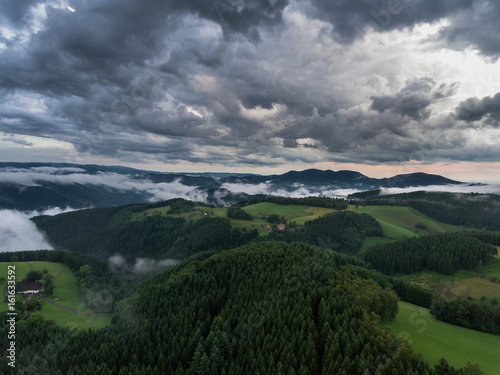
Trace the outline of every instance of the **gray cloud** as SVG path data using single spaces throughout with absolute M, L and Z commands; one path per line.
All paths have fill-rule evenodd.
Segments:
M 124 269 L 132 272 L 136 274 L 141 276 L 162 270 L 162 269 L 173 266 L 179 263 L 179 261 L 174 259 L 169 259 L 157 260 L 146 258 L 136 258 L 134 264 L 130 265 L 126 263 L 126 259 L 120 254 L 116 254 L 108 258 L 108 263 L 112 269 Z
M 459 185 L 447 185 L 431 186 L 421 187 L 399 188 L 381 188 L 380 194 L 383 195 L 399 194 L 408 193 L 419 191 L 440 192 L 445 192 L 462 193 L 469 194 L 467 193 L 490 194 L 500 194 L 500 184 L 478 185 L 473 185 L 461 184 Z
M 492 97 L 485 97 L 479 100 L 477 97 L 469 98 L 459 104 L 456 110 L 457 117 L 461 120 L 469 122 L 476 122 L 486 118 L 486 123 L 498 126 L 498 122 L 500 119 L 500 93 L 498 93 Z
M 417 121 L 429 119 L 431 113 L 429 106 L 434 103 L 436 99 L 441 99 L 454 95 L 457 84 L 449 86 L 445 84 L 441 84 L 437 90 L 433 91 L 436 83 L 432 78 L 424 77 L 415 80 L 407 81 L 406 86 L 394 95 L 376 96 L 370 97 L 373 100 L 370 108 L 381 113 L 388 111 L 405 116 L 409 117 Z
M 41 215 L 55 215 L 60 213 L 72 211 L 74 209 L 68 208 L 64 209 L 55 207 L 41 212 L 22 212 L 14 210 L 0 210 L 0 252 L 9 252 L 27 250 L 53 249 L 53 247 L 30 219 L 31 217 Z
M 364 38 L 399 30 L 410 30 L 425 22 L 448 21 L 439 33 L 425 42 L 427 50 L 476 48 L 485 56 L 494 58 L 498 52 L 495 18 L 500 12 L 497 4 L 487 0 L 405 1 L 354 0 L 349 1 L 297 0 L 206 1 L 202 0 L 149 1 L 147 5 L 137 0 L 92 1 L 69 3 L 75 11 L 46 4 L 43 12 L 32 2 L 16 2 L 2 15 L 16 36 L 3 35 L 0 41 L 0 130 L 10 133 L 58 139 L 72 144 L 79 154 L 118 158 L 123 161 L 204 162 L 226 165 L 276 165 L 285 163 L 322 161 L 399 162 L 420 151 L 422 142 L 429 141 L 437 157 L 481 158 L 477 146 L 464 155 L 453 148 L 465 140 L 467 135 L 455 133 L 459 126 L 437 115 L 444 111 L 440 106 L 456 94 L 458 83 L 443 82 L 435 71 L 415 76 L 405 71 L 405 53 L 387 53 L 382 38 L 360 49 L 355 44 Z M 486 115 L 463 108 L 457 112 L 460 119 L 498 121 L 494 111 L 488 107 Z M 473 29 L 475 17 L 481 19 L 482 28 Z M 498 156 L 492 148 L 483 160 Z
M 206 201 L 206 194 L 195 186 L 188 186 L 182 183 L 182 179 L 178 178 L 171 182 L 156 183 L 150 180 L 130 175 L 125 175 L 114 173 L 103 173 L 93 174 L 81 173 L 79 168 L 60 168 L 48 167 L 38 168 L 36 167 L 28 169 L 6 168 L 0 168 L 0 182 L 12 183 L 24 186 L 39 186 L 42 182 L 47 182 L 59 184 L 71 184 L 94 185 L 108 187 L 124 191 L 141 191 L 151 197 L 151 201 L 167 200 L 173 198 L 182 197 L 196 201 Z
M 6 252 L 26 250 L 48 249 L 52 249 L 52 247 L 29 219 L 29 217 L 21 212 L 9 210 L 0 210 L 0 252 Z

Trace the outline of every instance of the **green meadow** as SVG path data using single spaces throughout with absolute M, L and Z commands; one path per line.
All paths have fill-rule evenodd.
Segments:
M 410 237 L 419 236 L 427 234 L 434 234 L 461 231 L 467 228 L 446 224 L 432 219 L 412 208 L 403 206 L 376 206 L 360 207 L 356 208 L 351 205 L 349 209 L 357 213 L 365 213 L 370 215 L 379 221 L 384 231 L 385 237 Z M 427 230 L 418 229 L 416 224 L 422 224 L 426 226 Z
M 16 281 L 22 280 L 30 270 L 36 270 L 43 271 L 45 268 L 53 276 L 54 284 L 54 292 L 52 297 L 45 297 L 53 302 L 66 307 L 91 314 L 95 313 L 84 301 L 75 276 L 67 266 L 60 263 L 31 261 L 33 262 L 0 262 L 0 277 L 6 278 L 8 266 L 12 264 L 16 266 Z M 62 326 L 75 327 L 81 329 L 96 328 L 101 328 L 111 323 L 111 318 L 92 315 L 91 316 L 79 315 L 73 312 L 62 309 L 43 300 L 43 305 L 42 310 L 33 314 L 38 314 L 47 320 L 52 320 Z M 0 311 L 6 311 L 8 307 L 6 303 L 0 302 Z
M 396 335 L 408 339 L 415 351 L 422 354 L 424 359 L 434 366 L 444 356 L 454 367 L 463 367 L 468 362 L 479 363 L 483 371 L 489 375 L 495 375 L 500 374 L 500 336 L 481 332 L 448 324 L 435 319 L 428 310 L 405 302 L 400 302 L 398 315 L 394 321 L 387 324 Z
M 367 238 L 363 244 L 361 251 L 375 244 L 386 242 L 397 239 L 419 236 L 429 234 L 450 232 L 464 230 L 465 228 L 446 224 L 432 219 L 412 208 L 400 206 L 375 206 L 361 207 L 349 206 L 349 210 L 360 214 L 365 213 L 374 217 L 381 224 L 386 238 Z M 327 208 L 298 205 L 280 205 L 275 203 L 263 202 L 243 207 L 242 209 L 254 217 L 252 221 L 230 219 L 232 226 L 236 228 L 257 229 L 262 236 L 268 233 L 263 228 L 267 224 L 266 219 L 258 215 L 266 215 L 277 214 L 284 217 L 287 221 L 292 220 L 300 227 L 308 221 L 313 220 L 323 215 L 337 211 Z M 226 217 L 227 208 L 211 208 L 204 206 L 195 206 L 193 211 L 176 214 L 170 214 L 169 216 L 195 221 L 204 217 L 203 211 L 213 212 L 214 217 Z M 170 209 L 169 205 L 131 214 L 130 221 L 143 220 L 148 217 L 148 213 L 165 216 Z M 423 225 L 426 229 L 416 228 Z
M 298 226 L 303 225 L 307 221 L 313 220 L 323 215 L 332 212 L 336 210 L 326 208 L 297 205 L 281 205 L 273 203 L 265 202 L 247 206 L 241 208 L 253 216 L 253 220 L 240 220 L 230 219 L 231 224 L 234 228 L 257 229 L 262 236 L 268 233 L 263 227 L 268 224 L 264 217 L 259 217 L 259 215 L 266 215 L 277 214 L 284 217 L 287 220 L 294 220 Z M 213 212 L 213 217 L 226 217 L 227 208 L 220 207 L 214 208 L 203 206 L 194 206 L 193 211 L 176 214 L 169 214 L 168 216 L 180 218 L 184 218 L 188 220 L 195 221 L 204 217 L 203 212 Z M 154 215 L 159 215 L 166 216 L 171 206 L 164 206 L 137 213 L 131 213 L 130 221 L 144 220 L 150 212 Z

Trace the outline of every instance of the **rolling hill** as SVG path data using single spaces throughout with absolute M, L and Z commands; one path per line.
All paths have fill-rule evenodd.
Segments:
M 165 173 L 120 167 L 53 163 L 0 163 L 0 208 L 27 211 L 36 210 L 40 211 L 53 207 L 67 207 L 78 208 L 99 207 L 166 200 L 171 198 L 182 197 L 206 203 L 226 206 L 250 199 L 264 199 L 269 195 L 296 196 L 298 189 L 301 196 L 326 194 L 330 196 L 339 194 L 346 189 L 358 191 L 369 190 L 385 187 L 407 187 L 437 185 L 455 185 L 460 183 L 441 176 L 421 173 L 407 174 L 381 179 L 371 178 L 354 171 L 337 171 L 312 169 L 301 171 L 292 171 L 279 175 L 268 175 L 199 173 Z

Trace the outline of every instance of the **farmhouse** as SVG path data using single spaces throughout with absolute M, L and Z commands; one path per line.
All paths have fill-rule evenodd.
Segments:
M 26 278 L 16 284 L 16 293 L 31 294 L 36 294 L 40 293 L 44 291 L 44 287 L 42 283 L 40 282 L 28 282 Z
M 268 230 L 268 231 L 272 229 L 273 228 L 269 225 L 267 225 L 263 228 L 266 230 Z
M 277 224 L 277 229 L 280 230 L 285 230 L 285 225 L 283 224 L 279 224 L 278 226 Z

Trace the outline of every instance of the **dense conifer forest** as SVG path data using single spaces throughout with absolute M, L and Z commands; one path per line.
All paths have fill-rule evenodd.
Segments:
M 500 216 L 498 213 L 500 209 L 500 196 L 495 194 L 482 194 L 474 193 L 466 194 L 443 192 L 428 192 L 422 191 L 403 194 L 380 196 L 378 191 L 355 194 L 351 197 L 360 198 L 367 204 L 372 205 L 394 205 L 398 206 L 405 205 L 412 207 L 424 214 L 432 218 L 445 223 L 470 227 L 475 229 L 496 230 L 500 230 Z
M 347 211 L 342 211 L 324 215 L 314 220 L 306 222 L 304 228 L 272 232 L 266 237 L 257 238 L 255 241 L 262 241 L 277 240 L 289 242 L 296 241 L 303 241 L 308 243 L 344 253 L 355 254 L 360 248 L 365 237 L 370 236 L 383 237 L 383 231 L 379 223 L 372 217 L 366 214 L 358 214 Z
M 29 319 L 18 323 L 17 342 L 20 349 L 17 371 L 13 371 L 2 361 L 0 371 L 6 374 L 76 375 L 91 374 L 279 374 L 441 374 L 439 365 L 433 368 L 416 355 L 405 340 L 397 339 L 389 329 L 381 327 L 379 323 L 394 318 L 398 308 L 398 298 L 382 275 L 366 270 L 360 260 L 301 243 L 267 242 L 220 253 L 201 253 L 178 265 L 151 278 L 140 285 L 130 297 L 120 302 L 111 325 L 99 331 L 71 331 L 37 319 Z M 1 319 L 0 335 L 6 335 L 6 319 Z M 454 370 L 458 374 L 473 374 L 468 370 Z
M 302 205 L 320 207 L 330 208 L 340 210 L 346 209 L 348 206 L 348 201 L 344 199 L 339 198 L 319 197 L 292 198 L 274 196 L 269 196 L 266 200 L 267 202 L 279 204 L 284 205 Z
M 154 207 L 154 205 L 137 205 L 107 208 L 83 210 L 54 216 L 41 216 L 33 218 L 38 228 L 45 232 L 52 242 L 57 248 L 95 256 L 102 258 L 118 253 L 130 260 L 140 257 L 158 258 L 167 257 L 182 259 L 201 251 L 227 249 L 239 246 L 258 236 L 257 230 L 232 228 L 228 220 L 207 217 L 197 221 L 191 221 L 181 218 L 155 215 L 139 221 L 129 221 L 130 214 Z M 175 212 L 183 212 L 193 206 L 186 201 L 174 200 Z M 165 206 L 170 203 L 164 202 Z
M 432 301 L 431 312 L 436 318 L 447 322 L 453 324 L 486 332 L 496 334 L 500 334 L 500 308 L 496 299 L 490 300 L 475 300 L 471 298 L 447 298 L 440 296 L 436 296 Z
M 421 271 L 426 269 L 448 275 L 461 269 L 470 270 L 474 268 L 481 262 L 485 264 L 491 261 L 497 250 L 494 246 L 485 243 L 473 237 L 467 233 L 450 233 L 409 239 L 388 244 L 373 246 L 366 251 L 364 259 L 379 271 L 389 275 L 400 274 L 409 274 Z
M 114 312 L 111 326 L 98 331 L 71 332 L 35 317 L 19 322 L 20 364 L 27 369 L 25 374 L 209 374 L 481 374 L 473 365 L 456 370 L 444 360 L 433 368 L 413 352 L 407 341 L 399 339 L 379 324 L 395 319 L 399 300 L 427 308 L 440 320 L 498 335 L 499 314 L 496 300 L 446 299 L 437 292 L 403 280 L 398 276 L 427 270 L 449 275 L 458 270 L 473 270 L 492 261 L 500 241 L 499 233 L 481 231 L 429 235 L 379 244 L 359 252 L 365 238 L 385 237 L 381 225 L 373 216 L 347 211 L 327 213 L 298 227 L 278 214 L 271 214 L 265 219 L 287 224 L 285 230 L 274 229 L 260 236 L 255 227 L 263 224 L 238 206 L 228 208 L 227 217 L 213 216 L 213 210 L 202 216 L 194 202 L 177 199 L 150 205 L 145 204 L 78 211 L 50 217 L 39 217 L 32 219 L 59 249 L 71 250 L 80 254 L 51 251 L 21 252 L 16 255 L 20 261 L 45 260 L 67 264 L 76 276 L 87 303 L 99 312 Z M 168 258 L 186 259 L 181 263 L 141 283 L 137 275 L 127 274 L 132 262 L 142 257 L 160 260 Z M 272 203 L 342 208 L 345 200 L 271 198 Z M 107 259 L 116 254 L 122 255 L 130 265 L 120 270 L 108 267 Z M 233 228 L 231 218 L 244 222 L 254 218 L 245 229 Z M 167 215 L 151 213 L 154 209 L 167 207 Z M 12 253 L 0 254 L 0 260 L 9 261 Z M 37 353 L 32 359 L 28 353 Z

